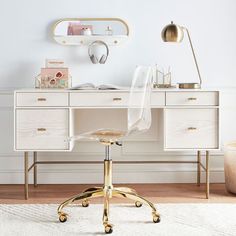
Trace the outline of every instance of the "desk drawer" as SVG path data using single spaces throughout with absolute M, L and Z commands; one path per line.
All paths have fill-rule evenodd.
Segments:
M 129 92 L 123 93 L 119 92 L 111 93 L 105 93 L 107 92 L 101 93 L 81 93 L 77 92 L 79 93 L 70 93 L 70 106 L 77 107 L 75 106 L 84 107 L 127 107 L 129 103 Z M 165 94 L 164 92 L 160 92 L 158 93 L 152 93 L 151 100 L 151 105 L 154 106 L 164 106 L 165 104 Z M 137 95 L 137 104 L 140 99 L 140 95 Z
M 63 93 L 65 92 L 60 93 L 52 92 L 42 92 L 30 93 L 26 92 L 28 93 L 16 93 L 16 104 L 17 106 L 28 107 L 34 106 L 38 107 L 51 106 L 68 106 L 68 93 Z
M 196 92 L 192 91 L 190 92 L 184 91 L 182 92 L 167 92 L 166 95 L 166 105 L 184 105 L 188 106 L 199 105 L 203 105 L 214 106 L 219 105 L 218 102 L 218 92 Z
M 68 150 L 69 148 L 68 142 L 65 141 L 69 134 L 69 113 L 68 109 L 16 109 L 15 132 L 15 146 L 16 150 Z
M 79 92 L 77 93 L 70 93 L 70 106 L 77 107 L 75 106 L 84 107 L 122 107 L 127 106 L 128 102 L 129 94 L 127 93 L 116 93 L 100 92 L 92 93 L 94 92 L 88 93 Z
M 194 109 L 165 109 L 165 149 L 214 149 L 218 148 L 218 109 Z

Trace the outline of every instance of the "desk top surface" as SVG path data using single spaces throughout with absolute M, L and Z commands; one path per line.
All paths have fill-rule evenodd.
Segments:
M 87 90 L 79 90 L 61 89 L 40 89 L 30 88 L 24 89 L 25 88 L 21 89 L 13 90 L 16 92 L 29 92 L 33 93 L 40 92 L 52 92 L 69 93 L 67 92 L 74 93 L 127 93 L 131 91 L 129 89 L 121 90 L 114 89 L 106 90 L 95 89 Z M 193 89 L 184 89 L 172 88 L 168 89 L 152 89 L 152 92 L 193 92 L 206 92 L 211 91 L 216 92 L 221 90 L 218 89 L 211 88 Z

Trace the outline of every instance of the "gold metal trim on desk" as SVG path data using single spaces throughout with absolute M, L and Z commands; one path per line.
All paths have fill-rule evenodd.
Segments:
M 197 161 L 113 161 L 113 164 L 197 164 L 197 183 L 199 187 L 201 183 L 201 169 L 206 172 L 206 191 L 205 191 L 207 200 L 209 198 L 210 190 L 210 181 L 209 177 L 210 173 L 209 165 L 210 153 L 209 151 L 206 151 L 206 162 L 205 166 L 202 164 L 201 159 L 201 152 L 197 150 Z M 28 165 L 28 152 L 24 152 L 25 164 L 24 174 L 25 178 L 25 182 L 24 186 L 25 192 L 25 199 L 28 199 L 28 175 L 29 173 L 33 168 L 34 172 L 34 185 L 36 188 L 37 184 L 37 165 L 42 164 L 102 164 L 105 162 L 103 161 L 38 161 L 37 158 L 37 152 L 33 152 L 34 157 L 33 159 L 33 163 L 29 168 Z

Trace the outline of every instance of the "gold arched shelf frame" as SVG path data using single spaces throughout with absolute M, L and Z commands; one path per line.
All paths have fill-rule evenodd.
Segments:
M 88 45 L 92 42 L 98 40 L 104 41 L 104 42 L 110 46 L 114 46 L 118 45 L 122 43 L 128 39 L 130 34 L 130 30 L 128 24 L 123 20 L 119 18 L 64 18 L 59 20 L 54 23 L 52 29 L 52 33 L 54 40 L 58 43 L 62 45 L 80 45 L 78 46 Z M 68 35 L 64 35 L 66 36 L 60 35 L 55 35 L 56 27 L 61 23 L 65 21 L 108 21 L 106 22 L 113 21 L 119 22 L 124 26 L 126 30 L 126 34 L 122 35 L 110 35 L 112 36 L 104 35 L 88 35 L 90 36 L 84 35 L 72 35 L 74 36 Z

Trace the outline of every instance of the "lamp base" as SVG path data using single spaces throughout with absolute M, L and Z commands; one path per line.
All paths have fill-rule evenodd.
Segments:
M 197 83 L 178 83 L 179 89 L 201 89 L 201 84 Z

